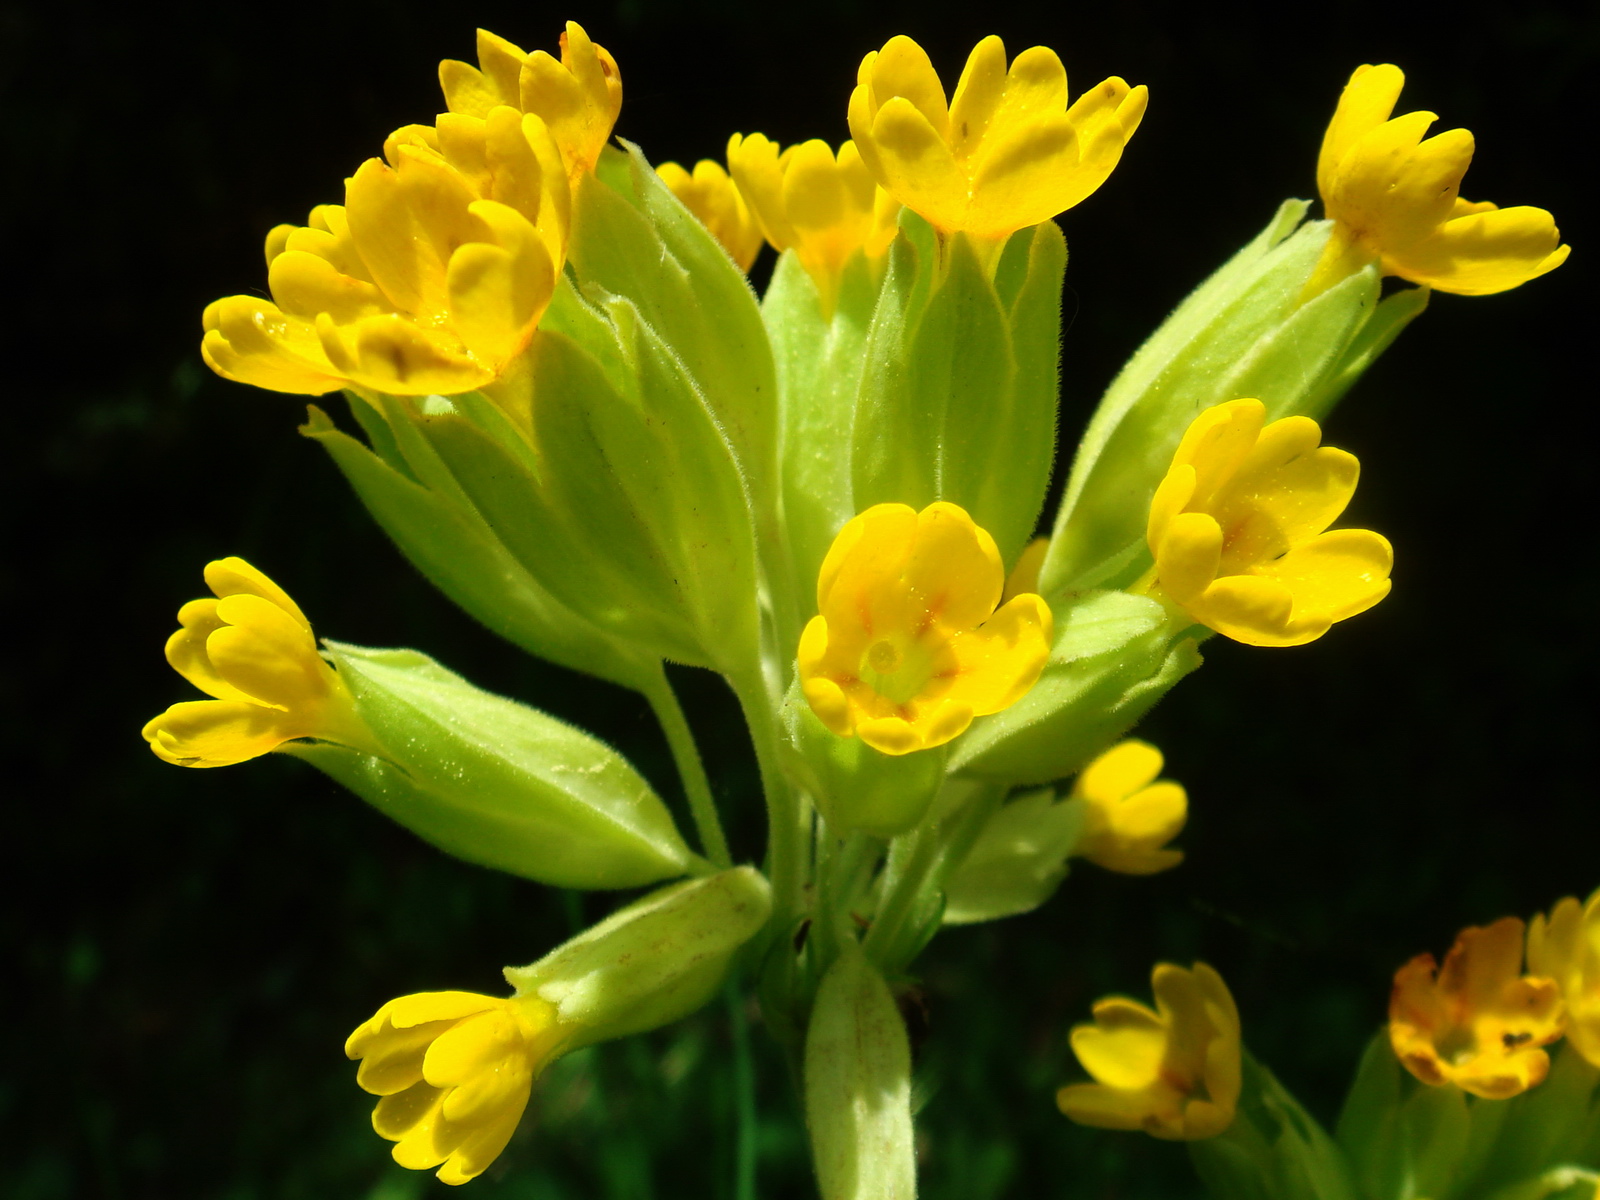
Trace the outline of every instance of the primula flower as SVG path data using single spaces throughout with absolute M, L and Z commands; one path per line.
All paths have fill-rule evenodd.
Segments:
M 1152 979 L 1156 1010 L 1120 996 L 1102 999 L 1093 1006 L 1094 1023 L 1076 1026 L 1069 1035 L 1073 1051 L 1096 1083 L 1068 1085 L 1057 1093 L 1058 1107 L 1076 1123 L 1104 1128 L 1138 1130 L 1169 1140 L 1195 1140 L 1219 1135 L 1233 1122 L 1240 1092 L 1242 1050 L 1240 1020 L 1232 995 L 1216 970 L 1197 962 L 1192 971 L 1166 963 L 1156 966 Z
M 1561 991 L 1567 1015 L 1566 1035 L 1577 1050 L 1591 1065 L 1600 1066 L 1600 890 L 1583 903 L 1570 896 L 1557 903 L 1547 919 L 1541 914 L 1534 917 L 1527 934 L 1527 964 L 1531 973 L 1552 978 Z
M 1436 114 L 1420 111 L 1390 119 L 1404 83 L 1404 74 L 1392 64 L 1358 66 L 1344 89 L 1322 145 L 1316 174 L 1326 213 L 1337 225 L 1308 290 L 1314 292 L 1376 259 L 1383 273 L 1448 292 L 1472 295 L 1490 294 L 1513 288 L 1560 265 L 1569 255 L 1549 212 L 1535 207 L 1498 208 L 1490 202 L 1470 202 L 1459 196 L 1460 183 L 1476 148 L 1472 133 L 1458 128 L 1422 140 Z
M 655 170 L 673 193 L 729 253 L 742 272 L 748 272 L 764 242 L 762 228 L 722 164 L 711 160 L 700 160 L 691 173 L 675 162 L 662 163 Z
M 371 1119 L 377 1134 L 396 1143 L 391 1154 L 400 1166 L 421 1170 L 443 1165 L 436 1176 L 447 1184 L 463 1184 L 485 1170 L 509 1143 L 527 1104 L 533 1080 L 560 1052 L 568 1032 L 556 1018 L 556 1007 L 534 996 L 505 999 L 465 992 L 448 991 L 414 994 L 392 1000 L 350 1035 L 344 1050 L 349 1058 L 361 1060 L 356 1082 L 365 1090 L 381 1097 Z
M 622 86 L 617 65 L 610 53 L 589 39 L 582 27 L 570 20 L 559 40 L 560 62 L 541 50 L 528 54 L 512 43 L 482 29 L 476 34 L 480 68 L 453 59 L 440 62 L 439 76 L 449 112 L 486 120 L 496 107 L 508 106 L 519 112 L 537 115 L 548 127 L 560 150 L 572 181 L 593 170 L 615 124 L 622 101 Z
M 818 138 L 780 150 L 777 144 L 759 133 L 731 136 L 727 151 L 730 172 L 770 243 L 780 253 L 791 248 L 817 285 L 829 310 L 846 262 L 859 250 L 869 259 L 880 259 L 895 238 L 900 204 L 875 184 L 854 143 L 846 140 L 836 153 Z
M 1052 629 L 1051 611 L 1037 594 L 1021 594 L 998 608 L 1005 576 L 994 539 L 957 505 L 938 501 L 919 512 L 900 504 L 877 504 L 849 521 L 838 534 L 822 565 L 818 583 L 818 614 L 806 625 L 798 648 L 798 665 L 803 694 L 820 721 L 839 736 L 859 735 L 867 745 L 896 756 L 943 744 L 962 733 L 976 716 L 997 712 L 1015 703 L 1033 686 L 1047 661 Z
M 1008 67 L 1001 38 L 988 36 L 973 49 L 950 103 L 924 49 L 908 37 L 898 35 L 863 60 L 849 105 L 849 130 L 870 173 L 895 199 L 924 217 L 945 235 L 962 230 L 980 239 L 1001 239 L 1019 229 L 1043 222 L 1083 201 L 1107 179 L 1142 119 L 1148 91 L 1112 76 L 1068 106 L 1067 74 L 1056 52 L 1042 46 L 1025 50 Z
M 1452 1083 L 1471 1094 L 1492 1099 L 1506 1099 L 1540 1083 L 1548 1073 L 1549 1059 L 1543 1047 L 1563 1035 L 1563 1013 L 1560 989 L 1553 979 L 1521 974 L 1524 928 L 1521 920 L 1508 916 L 1486 927 L 1469 927 L 1461 932 L 1440 968 L 1431 954 L 1418 955 L 1396 973 L 1390 1004 L 1389 1036 L 1398 1059 L 1421 1081 L 1436 1086 Z
M 157 756 L 175 765 L 205 767 L 231 765 L 263 754 L 294 738 L 317 738 L 366 749 L 372 741 L 341 678 L 317 653 L 312 627 L 294 601 L 268 577 L 240 558 L 232 557 L 208 563 L 203 576 L 216 597 L 190 601 L 179 610 L 180 629 L 169 638 L 164 651 L 171 666 L 214 700 L 177 703 L 143 727 L 143 736 Z
M 1155 782 L 1163 766 L 1162 752 L 1148 743 L 1129 739 L 1102 753 L 1079 774 L 1071 795 L 1084 804 L 1085 821 L 1075 853 L 1109 870 L 1136 875 L 1153 874 L 1181 863 L 1183 852 L 1163 847 L 1185 826 L 1188 799 L 1182 785 L 1169 781 Z
M 493 384 L 530 341 L 560 276 L 570 221 L 570 194 L 557 148 L 541 119 L 501 105 L 483 118 L 445 113 L 436 128 L 411 125 L 386 140 L 385 160 L 368 159 L 346 183 L 346 206 L 318 206 L 306 227 L 278 226 L 267 236 L 268 279 L 274 303 L 238 295 L 214 302 L 205 310 L 203 354 L 210 367 L 228 378 L 277 391 L 318 394 L 350 386 L 399 395 L 458 394 Z
M 1305 416 L 1292 416 L 1264 426 L 1265 408 L 1257 399 L 1238 399 L 1206 410 L 1189 426 L 1151 503 L 1146 536 L 1156 564 L 1141 588 L 1159 591 L 1201 624 L 1238 641 L 1257 646 L 1293 646 L 1316 640 L 1334 623 L 1367 610 L 1389 593 L 1393 551 L 1384 537 L 1363 529 L 1326 530 L 1350 502 L 1360 468 L 1353 454 L 1320 445 L 1320 426 Z

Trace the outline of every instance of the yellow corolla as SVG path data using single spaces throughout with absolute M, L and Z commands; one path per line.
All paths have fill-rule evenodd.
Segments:
M 1146 536 L 1155 563 L 1140 589 L 1160 592 L 1197 622 L 1238 641 L 1257 646 L 1291 646 L 1313 641 L 1334 623 L 1367 610 L 1389 593 L 1393 549 L 1380 534 L 1358 529 L 1327 530 L 1351 500 L 1360 468 L 1353 454 L 1319 445 L 1321 430 L 1311 418 L 1293 416 L 1265 425 L 1265 406 L 1255 399 L 1238 399 L 1203 411 L 1188 428 L 1151 503 Z
M 1234 999 L 1217 971 L 1200 962 L 1190 970 L 1166 963 L 1156 966 L 1152 979 L 1156 1010 L 1120 996 L 1102 999 L 1093 1006 L 1094 1023 L 1075 1026 L 1070 1039 L 1074 1053 L 1096 1082 L 1066 1086 L 1057 1093 L 1058 1108 L 1076 1123 L 1104 1128 L 1142 1131 L 1169 1140 L 1195 1140 L 1218 1135 L 1233 1122 L 1240 1094 L 1242 1049 L 1240 1021 Z
M 1458 189 L 1476 148 L 1472 133 L 1457 128 L 1423 140 L 1436 114 L 1419 111 L 1390 119 L 1404 83 L 1404 74 L 1392 64 L 1358 66 L 1346 86 L 1324 138 L 1318 163 L 1318 183 L 1327 216 L 1337 225 L 1308 291 L 1316 291 L 1376 259 L 1385 273 L 1448 292 L 1476 295 L 1505 291 L 1556 268 L 1569 256 L 1549 211 L 1525 206 L 1501 209 L 1489 203 L 1461 199 Z
M 655 170 L 673 193 L 729 253 L 742 272 L 748 272 L 763 243 L 762 228 L 723 165 L 711 160 L 701 160 L 695 164 L 692 173 L 675 162 L 662 163 Z
M 484 119 L 500 105 L 538 116 L 549 127 L 573 181 L 593 169 L 614 127 L 623 100 L 619 68 L 609 52 L 590 40 L 581 26 L 570 20 L 559 40 L 560 62 L 542 50 L 528 54 L 512 43 L 482 29 L 476 34 L 480 68 L 453 59 L 440 62 L 439 76 L 449 112 Z
M 1075 854 L 1109 870 L 1138 875 L 1157 873 L 1181 863 L 1183 852 L 1164 847 L 1183 829 L 1187 814 L 1187 794 L 1181 785 L 1171 781 L 1156 781 L 1164 763 L 1161 751 L 1149 743 L 1130 739 L 1117 744 L 1092 761 L 1079 775 L 1070 796 L 1084 804 L 1085 820 Z
M 729 167 L 736 184 L 755 215 L 768 242 L 780 253 L 791 248 L 823 294 L 825 307 L 830 307 L 846 262 L 859 250 L 869 259 L 881 259 L 896 235 L 900 204 L 875 184 L 853 142 L 847 141 L 836 152 L 818 138 L 791 146 L 780 153 L 778 144 L 758 133 L 731 136 L 727 152 Z
M 1415 1077 L 1435 1087 L 1451 1083 L 1472 1094 L 1491 1099 L 1509 1098 L 1543 1081 L 1550 1065 L 1543 1047 L 1562 1036 L 1564 1017 L 1560 990 L 1554 979 L 1522 974 L 1524 927 L 1519 918 L 1505 917 L 1486 927 L 1469 927 L 1461 932 L 1440 968 L 1431 954 L 1418 955 L 1396 973 L 1390 1004 L 1389 1036 L 1397 1057 Z
M 205 767 L 231 765 L 263 754 L 292 739 L 314 737 L 366 749 L 372 741 L 337 673 L 318 654 L 311 626 L 295 602 L 275 583 L 242 559 L 232 557 L 208 563 L 203 576 L 216 597 L 190 601 L 179 610 L 180 629 L 166 642 L 166 657 L 171 666 L 214 700 L 177 703 L 143 727 L 143 736 L 157 756 L 175 765 Z
M 1527 963 L 1529 972 L 1554 979 L 1561 992 L 1567 1015 L 1566 1037 L 1590 1064 L 1600 1067 L 1600 890 L 1583 903 L 1570 896 L 1558 902 L 1547 919 L 1541 914 L 1534 917 L 1527 934 Z
M 880 503 L 845 524 L 825 558 L 818 581 L 818 614 L 805 627 L 797 654 L 802 693 L 821 722 L 839 736 L 859 735 L 866 745 L 896 756 L 943 744 L 964 732 L 975 716 L 997 712 L 1015 703 L 1033 686 L 1047 661 L 1052 629 L 1052 613 L 1039 595 L 1023 593 L 998 608 L 1005 575 L 994 539 L 957 505 L 938 501 L 918 513 L 907 505 Z
M 314 208 L 307 227 L 278 226 L 267 237 L 268 281 L 274 302 L 243 295 L 216 301 L 205 310 L 203 356 L 212 369 L 229 378 L 277 391 L 317 394 L 352 386 L 397 395 L 459 394 L 488 386 L 501 377 L 530 340 L 560 277 L 570 222 L 570 194 L 557 148 L 541 119 L 501 105 L 482 117 L 444 114 L 437 127 L 405 127 L 386 140 L 385 160 L 369 159 L 346 184 L 346 205 Z
M 508 1144 L 527 1105 L 533 1080 L 561 1050 L 568 1031 L 556 1020 L 555 1007 L 535 997 L 504 999 L 466 992 L 448 991 L 408 995 L 391 1001 L 350 1035 L 345 1047 L 348 1058 L 361 1060 L 356 1082 L 366 1091 L 381 1097 L 371 1119 L 377 1134 L 396 1143 L 391 1156 L 403 1167 L 422 1170 L 440 1166 L 437 1177 L 446 1184 L 461 1185 L 484 1171 Z
M 1147 88 L 1128 86 L 1121 78 L 1107 78 L 1068 107 L 1067 76 L 1058 55 L 1046 47 L 1034 47 L 1017 56 L 1008 69 L 1001 38 L 987 36 L 973 49 L 950 102 L 924 49 L 908 37 L 898 35 L 863 60 L 848 111 L 850 132 L 871 175 L 896 199 L 946 234 L 963 231 L 981 239 L 1000 239 L 1021 228 L 1041 223 L 1083 201 L 1108 178 L 1145 113 Z

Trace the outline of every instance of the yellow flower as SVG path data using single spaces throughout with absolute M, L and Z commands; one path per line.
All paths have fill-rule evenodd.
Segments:
M 1058 1107 L 1074 1122 L 1103 1128 L 1142 1130 L 1157 1137 L 1174 1140 L 1195 1140 L 1219 1135 L 1233 1122 L 1240 1092 L 1242 1047 L 1239 1015 L 1230 991 L 1215 970 L 1198 962 L 1191 971 L 1165 962 L 1155 968 L 1152 981 L 1157 1010 L 1118 996 L 1102 999 L 1093 1006 L 1094 1023 L 1074 1027 L 1070 1045 L 1081 1063 L 1097 1082 L 1065 1086 L 1057 1094 Z
M 807 624 L 799 644 L 798 665 L 803 694 L 822 723 L 839 736 L 859 735 L 867 745 L 896 756 L 944 744 L 964 731 L 975 716 L 997 712 L 1015 703 L 1034 685 L 1048 658 L 1053 617 L 1040 596 L 1023 593 L 997 609 L 1005 575 L 994 539 L 957 505 L 937 501 L 919 513 L 904 504 L 879 504 L 844 525 L 825 558 L 818 580 L 818 615 Z
M 216 301 L 205 309 L 203 355 L 212 369 L 231 379 L 278 391 L 318 394 L 349 386 L 400 395 L 457 394 L 485 387 L 501 377 L 531 338 L 559 279 L 570 221 L 570 194 L 555 144 L 540 119 L 501 105 L 483 118 L 445 113 L 435 128 L 413 125 L 390 135 L 383 160 L 367 160 L 346 183 L 346 205 L 314 208 L 307 227 L 278 226 L 267 237 L 268 280 L 274 303 L 243 295 Z
M 349 1058 L 361 1060 L 356 1082 L 365 1090 L 381 1097 L 373 1112 L 373 1127 L 379 1135 L 396 1143 L 391 1156 L 403 1167 L 421 1170 L 441 1166 L 436 1177 L 448 1184 L 462 1184 L 484 1171 L 508 1144 L 525 1109 L 533 1080 L 561 1050 L 568 1031 L 556 1019 L 556 1007 L 534 996 L 505 999 L 465 992 L 450 991 L 415 994 L 392 1000 L 350 1035 L 344 1050 Z
M 1480 296 L 1507 290 L 1554 269 L 1569 256 L 1550 213 L 1534 207 L 1497 208 L 1493 203 L 1467 201 L 1459 196 L 1460 183 L 1476 147 L 1470 131 L 1456 129 L 1422 140 L 1436 115 L 1420 111 L 1389 119 L 1404 84 L 1403 72 L 1392 64 L 1358 66 L 1346 86 L 1325 135 L 1318 163 L 1318 183 L 1327 216 L 1338 224 L 1307 291 L 1314 292 L 1376 259 L 1385 273 L 1448 292 Z
M 211 767 L 229 765 L 267 753 L 290 739 L 313 737 L 365 748 L 371 740 L 339 675 L 318 655 L 312 628 L 298 606 L 275 583 L 242 559 L 232 557 L 208 563 L 203 576 L 216 597 L 190 601 L 179 610 L 180 629 L 166 642 L 166 660 L 186 679 L 216 699 L 175 704 L 144 727 L 142 734 L 158 757 L 177 766 Z
M 1169 781 L 1155 782 L 1164 762 L 1161 752 L 1149 743 L 1129 739 L 1102 753 L 1079 774 L 1071 795 L 1085 805 L 1085 825 L 1074 853 L 1110 870 L 1135 875 L 1153 874 L 1181 863 L 1183 852 L 1163 847 L 1185 826 L 1188 798 L 1182 785 Z
M 1567 1036 L 1579 1053 L 1592 1065 L 1600 1066 L 1600 890 L 1593 893 L 1583 905 L 1572 896 L 1559 901 L 1547 918 L 1537 914 L 1528 928 L 1527 957 L 1529 972 L 1554 979 L 1561 991 L 1567 1015 Z
M 1542 1082 L 1550 1065 L 1543 1047 L 1563 1035 L 1563 1014 L 1560 990 L 1553 979 L 1521 974 L 1524 928 L 1521 920 L 1508 916 L 1486 927 L 1470 927 L 1462 931 L 1440 968 L 1431 954 L 1420 954 L 1396 973 L 1390 1004 L 1389 1036 L 1398 1059 L 1421 1081 L 1436 1086 L 1452 1083 L 1471 1094 L 1492 1099 L 1506 1099 Z
M 748 272 L 763 244 L 763 234 L 759 223 L 725 169 L 714 160 L 700 160 L 691 173 L 675 162 L 662 163 L 655 170 L 673 193 L 729 253 L 742 272 Z
M 1360 469 L 1353 454 L 1320 445 L 1320 427 L 1311 419 L 1297 415 L 1263 426 L 1266 408 L 1255 399 L 1238 399 L 1206 410 L 1189 426 L 1151 503 L 1146 536 L 1156 564 L 1142 587 L 1159 590 L 1197 622 L 1238 641 L 1257 646 L 1295 646 L 1319 638 L 1333 623 L 1367 610 L 1389 593 L 1393 551 L 1384 537 L 1363 529 L 1326 530 L 1350 502 Z
M 1083 95 L 1069 108 L 1066 72 L 1054 51 L 1038 46 L 1019 54 L 1007 70 L 1004 43 L 991 35 L 973 49 L 950 103 L 925 51 L 908 37 L 898 35 L 863 60 L 849 105 L 849 130 L 870 173 L 896 200 L 917 212 L 946 235 L 961 230 L 981 239 L 1000 239 L 1021 228 L 1041 223 L 1081 202 L 1106 180 L 1139 124 L 1147 102 L 1147 90 L 1112 76 Z
M 824 307 L 830 309 L 845 264 L 857 250 L 876 260 L 887 251 L 896 234 L 899 204 L 874 182 L 853 142 L 846 141 L 836 153 L 818 138 L 791 146 L 780 154 L 777 144 L 758 133 L 731 136 L 726 154 L 734 181 L 758 220 L 768 242 L 780 253 L 791 248 L 824 295 Z
M 569 21 L 559 40 L 560 62 L 541 50 L 528 54 L 507 40 L 480 29 L 477 36 L 480 69 L 456 60 L 441 61 L 439 75 L 449 112 L 484 119 L 498 106 L 508 106 L 522 113 L 536 114 L 550 129 L 574 182 L 584 173 L 592 171 L 614 127 L 623 100 L 619 67 L 608 51 L 590 40 L 580 25 Z

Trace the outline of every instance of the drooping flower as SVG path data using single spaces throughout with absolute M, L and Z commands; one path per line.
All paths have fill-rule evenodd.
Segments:
M 1241 1027 L 1236 1005 L 1220 974 L 1202 962 L 1187 970 L 1165 962 L 1155 968 L 1152 980 L 1156 1009 L 1122 997 L 1103 998 L 1093 1006 L 1094 1023 L 1076 1026 L 1071 1033 L 1072 1050 L 1096 1082 L 1066 1086 L 1057 1093 L 1058 1108 L 1075 1123 L 1105 1128 L 1143 1131 L 1168 1140 L 1194 1140 L 1216 1136 L 1233 1123 L 1241 1087 Z
M 572 181 L 593 170 L 615 124 L 623 100 L 619 67 L 608 51 L 590 40 L 580 24 L 569 21 L 559 39 L 560 62 L 542 50 L 528 54 L 512 43 L 485 30 L 477 31 L 478 68 L 453 59 L 440 62 L 439 76 L 449 112 L 484 119 L 500 105 L 538 116 L 547 126 L 560 150 Z
M 780 153 L 778 144 L 759 134 L 732 135 L 726 152 L 732 176 L 770 244 L 780 253 L 792 248 L 830 306 L 846 263 L 859 250 L 869 259 L 881 259 L 895 237 L 900 204 L 874 183 L 854 143 L 846 140 L 836 153 L 818 138 L 791 146 Z
M 1549 211 L 1532 207 L 1497 208 L 1493 203 L 1463 200 L 1458 189 L 1476 148 L 1472 133 L 1456 128 L 1423 140 L 1436 114 L 1420 111 L 1390 119 L 1404 83 L 1404 74 L 1392 64 L 1358 66 L 1344 89 L 1324 138 L 1318 163 L 1318 183 L 1327 216 L 1337 225 L 1307 291 L 1314 292 L 1376 259 L 1383 273 L 1448 292 L 1479 296 L 1504 291 L 1553 270 L 1569 256 Z
M 1042 46 L 1025 50 L 1008 67 L 1001 38 L 989 36 L 974 47 L 948 106 L 943 86 L 923 48 L 906 36 L 897 36 L 863 59 L 849 106 L 850 132 L 871 175 L 895 198 L 947 235 L 962 230 L 979 239 L 1001 239 L 1022 228 L 1043 222 L 1083 201 L 1107 179 L 1141 120 L 1147 101 L 1146 87 L 1129 87 L 1120 77 L 1107 78 L 1068 107 L 1067 73 L 1055 52 Z
M 662 163 L 655 169 L 671 191 L 729 253 L 742 272 L 748 272 L 763 243 L 762 228 L 723 165 L 711 160 L 702 160 L 696 163 L 692 173 L 675 162 Z
M 159 758 L 176 765 L 206 767 L 229 765 L 262 755 L 291 739 L 316 738 L 366 749 L 372 741 L 340 676 L 318 655 L 311 625 L 294 601 L 275 583 L 242 559 L 232 557 L 208 563 L 203 576 L 216 597 L 190 601 L 179 610 L 180 629 L 167 640 L 166 657 L 173 668 L 214 700 L 177 703 L 145 725 L 142 735 Z
M 1600 1067 L 1600 889 L 1582 903 L 1570 896 L 1557 903 L 1547 918 L 1541 914 L 1534 916 L 1527 933 L 1527 967 L 1532 974 L 1552 978 L 1560 989 L 1567 1016 L 1566 1036 L 1587 1062 Z
M 818 613 L 803 630 L 798 652 L 799 676 L 805 698 L 822 723 L 839 736 L 859 735 L 866 744 L 893 756 L 940 745 L 963 733 L 975 716 L 998 712 L 1016 702 L 1034 685 L 1048 658 L 1053 616 L 1040 596 L 1023 593 L 998 608 L 1005 575 L 994 539 L 957 505 L 938 501 L 918 513 L 907 505 L 880 503 L 845 524 L 825 558 L 818 580 Z
M 1432 954 L 1420 954 L 1397 972 L 1390 1003 L 1389 1036 L 1398 1059 L 1420 1080 L 1435 1087 L 1451 1083 L 1472 1094 L 1491 1099 L 1508 1098 L 1540 1083 L 1549 1071 L 1549 1058 L 1542 1048 L 1562 1036 L 1564 1019 L 1560 988 L 1554 979 L 1522 974 L 1524 926 L 1518 918 L 1505 917 L 1488 926 L 1463 929 L 1440 968 Z
M 346 183 L 346 205 L 314 208 L 307 227 L 278 226 L 267 236 L 268 279 L 274 302 L 238 295 L 214 302 L 205 310 L 202 352 L 209 366 L 226 377 L 277 391 L 318 394 L 349 386 L 400 395 L 459 394 L 490 385 L 502 376 L 528 343 L 552 296 L 564 259 L 570 220 L 570 193 L 555 143 L 541 119 L 501 105 L 482 117 L 445 113 L 436 128 L 411 125 L 386 140 L 385 159 L 368 159 Z
M 1079 775 L 1070 795 L 1084 804 L 1085 824 L 1074 853 L 1110 870 L 1135 875 L 1153 874 L 1177 865 L 1183 858 L 1182 852 L 1165 846 L 1182 829 L 1187 817 L 1187 794 L 1181 784 L 1170 781 L 1155 782 L 1163 766 L 1161 751 L 1149 743 L 1130 739 L 1117 744 L 1092 761 Z
M 1264 426 L 1265 406 L 1255 399 L 1238 399 L 1206 410 L 1189 426 L 1151 503 L 1146 536 L 1156 564 L 1142 587 L 1161 593 L 1199 623 L 1238 641 L 1257 646 L 1291 646 L 1313 641 L 1335 623 L 1367 610 L 1389 593 L 1392 550 L 1386 538 L 1367 530 L 1326 528 L 1347 506 L 1356 485 L 1360 467 L 1353 454 L 1320 445 L 1321 428 L 1308 417 L 1292 416 Z
M 396 1143 L 391 1154 L 400 1166 L 420 1170 L 440 1167 L 436 1177 L 448 1184 L 463 1184 L 485 1170 L 508 1144 L 527 1105 L 533 1080 L 560 1053 L 569 1031 L 558 1020 L 555 1006 L 532 995 L 506 999 L 466 992 L 449 991 L 413 994 L 392 1000 L 350 1035 L 344 1050 L 349 1058 L 361 1060 L 356 1082 L 366 1091 L 381 1097 L 371 1119 L 377 1134 Z

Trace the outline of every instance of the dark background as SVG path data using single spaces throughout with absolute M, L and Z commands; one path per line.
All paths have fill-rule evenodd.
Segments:
M 1064 220 L 1070 246 L 1062 424 L 1068 446 L 1115 368 L 1191 286 L 1262 225 L 1283 196 L 1310 195 L 1319 136 L 1347 73 L 1361 61 L 1397 61 L 1410 76 L 1401 110 L 1429 108 L 1480 136 L 1468 195 L 1551 208 L 1577 253 L 1558 273 L 1498 298 L 1440 297 L 1331 420 L 1328 440 L 1360 455 L 1365 479 L 1347 521 L 1386 532 L 1398 551 L 1393 597 L 1310 647 L 1278 652 L 1210 642 L 1207 670 L 1182 685 L 1144 726 L 1193 797 L 1182 868 L 1144 881 L 1084 868 L 1037 914 L 943 936 L 927 954 L 919 1070 L 927 1197 L 1181 1197 L 1195 1192 L 1180 1146 L 1074 1128 L 1053 1111 L 1053 1088 L 1075 1075 L 1063 1037 L 1106 990 L 1145 994 L 1154 961 L 1207 959 L 1234 987 L 1251 1047 L 1329 1121 L 1363 1042 L 1383 1019 L 1390 975 L 1412 953 L 1443 950 L 1461 925 L 1535 910 L 1600 884 L 1591 761 L 1595 591 L 1591 257 L 1600 243 L 1584 178 L 1592 163 L 1600 24 L 1591 5 L 1542 3 L 1272 8 L 1154 3 L 740 5 L 702 0 L 598 0 L 583 10 L 485 0 L 471 7 L 388 0 L 307 7 L 0 5 L 7 434 L 4 585 L 11 648 L 3 685 L 7 788 L 0 1195 L 34 1198 L 412 1197 L 444 1189 L 390 1165 L 339 1044 L 385 998 L 431 988 L 499 989 L 498 967 L 532 960 L 615 901 L 553 892 L 446 860 L 297 762 L 275 757 L 229 770 L 183 772 L 156 761 L 137 737 L 142 721 L 190 692 L 159 651 L 207 559 L 241 553 L 284 584 L 327 637 L 424 649 L 486 687 L 532 701 L 613 741 L 677 801 L 664 746 L 635 697 L 522 657 L 457 613 L 398 558 L 317 448 L 294 435 L 302 404 L 216 379 L 198 360 L 199 311 L 212 297 L 263 288 L 262 235 L 325 200 L 391 128 L 437 112 L 436 60 L 472 56 L 474 24 L 547 49 L 570 14 L 618 57 L 628 92 L 618 130 L 657 160 L 719 155 L 731 130 L 839 140 L 856 63 L 896 31 L 914 35 L 950 83 L 980 35 L 1058 48 L 1079 91 L 1111 72 L 1151 85 L 1151 111 L 1112 181 Z M 474 1192 L 519 1197 L 729 1196 L 732 1176 L 729 1011 L 715 1006 L 683 1026 L 560 1062 L 535 1099 L 536 1124 Z M 681 674 L 738 850 L 760 848 L 759 804 L 741 728 L 717 682 Z M 801 1139 L 779 1066 L 758 1040 L 762 1197 L 808 1196 Z

